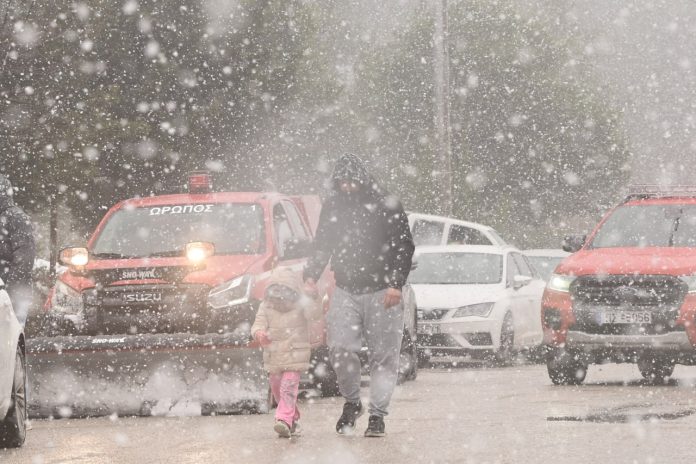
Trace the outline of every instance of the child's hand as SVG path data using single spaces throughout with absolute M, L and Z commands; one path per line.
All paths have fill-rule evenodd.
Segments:
M 259 330 L 254 333 L 254 340 L 258 343 L 263 347 L 267 346 L 271 344 L 271 340 L 269 336 L 266 332 L 262 330 Z

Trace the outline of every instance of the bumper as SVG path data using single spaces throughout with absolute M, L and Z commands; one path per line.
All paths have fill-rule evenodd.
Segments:
M 156 334 L 173 334 L 188 333 L 202 335 L 246 331 L 250 328 L 256 313 L 256 306 L 251 303 L 226 308 L 216 309 L 208 307 L 196 309 L 192 308 L 188 312 L 172 309 L 167 311 L 149 312 L 130 312 L 130 308 L 119 309 L 91 307 L 77 314 L 65 314 L 50 312 L 46 314 L 44 328 L 51 327 L 49 331 L 39 334 L 43 336 L 98 336 L 102 334 L 116 335 L 123 334 L 137 334 L 141 335 Z
M 640 351 L 645 350 L 670 352 L 679 351 L 686 351 L 691 352 L 695 351 L 689 340 L 688 335 L 684 332 L 671 332 L 666 334 L 656 335 L 609 335 L 589 334 L 572 330 L 567 332 L 566 346 L 573 347 L 585 352 L 611 350 L 629 350 Z

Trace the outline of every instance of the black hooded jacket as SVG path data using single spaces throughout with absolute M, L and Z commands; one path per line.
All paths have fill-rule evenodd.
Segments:
M 337 286 L 352 293 L 366 293 L 381 290 L 389 287 L 399 289 L 403 287 L 410 271 L 414 246 L 407 217 L 400 202 L 394 197 L 381 190 L 360 159 L 353 155 L 347 154 L 340 157 L 332 175 L 333 191 L 322 207 L 314 244 L 314 251 L 304 271 L 304 278 L 318 279 L 329 261 L 334 272 Z M 359 185 L 359 192 L 348 194 L 341 192 L 340 183 L 346 179 Z
M 18 287 L 27 287 L 32 285 L 32 273 L 35 254 L 35 245 L 32 226 L 29 216 L 19 207 L 15 204 L 7 189 L 1 186 L 6 183 L 5 179 L 0 179 L 0 277 L 11 292 Z

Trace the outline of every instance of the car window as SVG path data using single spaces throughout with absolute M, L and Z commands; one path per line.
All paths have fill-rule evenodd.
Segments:
M 440 222 L 425 220 L 416 220 L 413 225 L 412 232 L 414 243 L 416 246 L 431 245 L 437 245 L 441 244 L 444 230 L 444 223 Z
M 520 275 L 531 277 L 536 277 L 534 272 L 526 260 L 524 256 L 519 253 L 511 253 L 517 265 Z
M 279 255 L 282 259 L 284 255 L 286 245 L 289 240 L 292 239 L 293 235 L 287 213 L 280 203 L 273 208 L 273 216 L 275 236 L 276 244 L 278 248 Z
M 286 212 L 294 233 L 297 238 L 304 239 L 309 239 L 307 231 L 296 207 L 292 202 L 287 201 L 283 201 L 283 206 Z
M 603 224 L 592 240 L 591 248 L 653 247 L 696 247 L 696 205 L 637 205 L 618 207 Z
M 514 276 L 520 274 L 520 270 L 519 270 L 515 261 L 512 254 L 508 254 L 506 262 L 507 262 L 506 277 L 506 286 L 511 287 L 513 283 Z
M 263 253 L 265 240 L 264 231 L 263 210 L 258 204 L 182 204 L 120 209 L 110 216 L 104 227 L 94 241 L 91 252 L 96 255 L 117 255 L 131 257 L 173 256 L 183 252 L 187 243 L 197 241 L 212 242 L 215 246 L 215 253 L 221 255 L 248 254 Z
M 490 245 L 492 244 L 490 240 L 478 230 L 472 228 L 454 224 L 450 227 L 447 244 L 458 244 L 481 245 Z
M 532 266 L 537 272 L 544 280 L 548 280 L 556 266 L 564 259 L 560 257 L 530 256 L 529 256 L 527 261 L 531 262 Z

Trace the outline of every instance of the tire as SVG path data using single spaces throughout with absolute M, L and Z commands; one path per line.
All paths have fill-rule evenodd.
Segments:
M 15 366 L 11 396 L 11 405 L 6 416 L 0 425 L 0 447 L 7 448 L 16 448 L 22 446 L 25 441 L 26 435 L 27 406 L 26 397 L 26 367 L 24 354 L 18 345 L 17 349 Z
M 510 313 L 506 313 L 501 328 L 500 348 L 498 350 L 495 354 L 494 363 L 499 366 L 507 366 L 513 363 L 514 355 L 514 325 L 512 316 Z
M 637 364 L 642 376 L 652 384 L 658 385 L 667 383 L 668 379 L 673 373 L 675 365 L 674 361 L 670 359 L 662 357 L 658 357 L 653 355 L 644 355 L 639 358 Z
M 322 397 L 332 397 L 340 395 L 336 373 L 330 363 L 329 358 L 328 349 L 324 348 L 314 352 L 310 364 L 310 373 L 314 387 L 321 392 Z
M 430 367 L 430 361 L 431 357 L 427 352 L 426 350 L 417 350 L 417 367 L 420 369 L 424 369 Z
M 418 362 L 417 350 L 409 334 L 405 331 L 402 340 L 399 356 L 400 357 L 398 370 L 397 385 L 400 385 L 410 380 L 415 380 L 417 376 Z
M 547 369 L 549 377 L 554 385 L 580 385 L 585 380 L 588 368 L 587 364 L 575 355 L 564 350 L 558 350 L 551 353 L 547 361 Z

